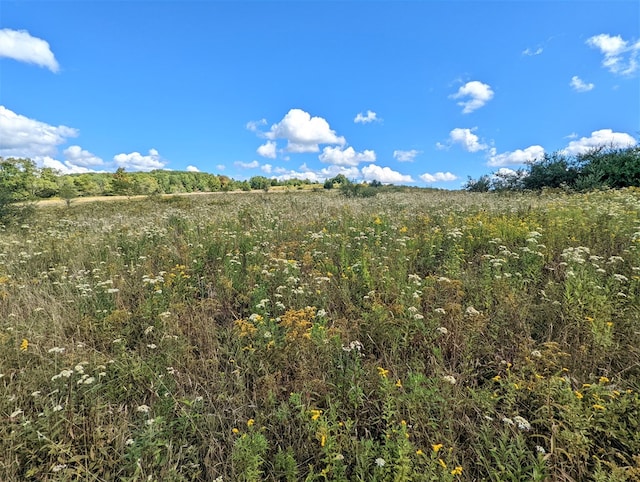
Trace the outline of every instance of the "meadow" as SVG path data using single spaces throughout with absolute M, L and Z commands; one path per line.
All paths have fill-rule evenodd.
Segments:
M 221 193 L 190 197 L 150 198 L 41 207 L 27 223 L 0 229 L 0 481 L 17 481 L 613 481 L 640 481 L 640 189 L 631 188 L 579 194 L 558 192 L 497 194 L 419 190 L 381 193 L 371 198 L 344 198 L 338 191 Z

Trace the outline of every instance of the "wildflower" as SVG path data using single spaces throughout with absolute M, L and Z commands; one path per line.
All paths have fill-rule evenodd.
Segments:
M 135 442 L 135 440 L 131 438 L 130 438 L 126 440 L 125 443 L 126 446 L 130 446 L 134 444 Z
M 466 309 L 465 313 L 470 316 L 476 316 L 480 315 L 480 312 L 473 307 L 474 306 L 470 306 Z
M 543 456 L 546 452 L 546 451 L 543 446 L 536 445 L 535 449 L 539 454 L 543 454 Z
M 602 384 L 609 383 L 609 378 L 605 376 L 601 376 L 599 379 L 599 383 Z
M 52 472 L 58 472 L 61 470 L 65 469 L 67 466 L 67 464 L 58 464 L 56 465 L 55 465 L 51 468 Z
M 311 420 L 317 420 L 321 415 L 323 410 L 313 409 L 311 411 Z
M 64 353 L 65 349 L 66 348 L 54 347 L 50 349 L 49 348 L 48 353 L 50 353 L 59 354 Z
M 150 411 L 150 407 L 147 405 L 139 405 L 136 410 L 139 412 L 146 413 L 147 413 Z
M 441 448 L 442 450 L 443 444 L 434 444 L 433 443 L 432 448 L 435 453 L 439 453 L 438 452 Z
M 386 462 L 383 458 L 379 457 L 375 459 L 375 464 L 379 467 L 383 467 L 386 463 Z
M 417 449 L 419 450 L 416 450 L 416 455 L 420 456 L 424 454 L 424 453 L 421 449 Z
M 53 410 L 53 412 L 63 411 L 61 410 L 63 410 L 63 406 L 59 404 L 55 406 L 54 406 L 52 410 Z
M 530 424 L 527 420 L 520 416 L 516 416 L 513 420 L 517 424 L 519 429 L 521 430 L 528 431 L 532 428 Z
M 514 425 L 514 421 L 511 419 L 507 417 L 503 417 L 501 421 L 507 425 L 513 426 Z
M 575 392 L 574 390 L 574 393 L 576 397 L 576 398 L 581 399 L 583 398 L 583 394 L 580 392 L 576 390 Z
M 496 382 L 500 381 L 502 377 L 499 375 L 497 375 L 493 377 L 492 380 Z
M 29 341 L 25 338 L 24 338 L 21 343 L 19 349 L 23 352 L 27 351 L 27 350 L 29 346 Z
M 390 371 L 381 367 L 377 367 L 378 374 L 383 378 L 387 378 L 389 372 Z
M 234 427 L 232 430 L 233 435 L 234 434 L 238 434 L 239 433 L 239 429 Z
M 443 468 L 446 468 L 447 466 L 445 462 L 441 457 L 440 459 L 439 457 L 438 462 Z
M 531 356 L 535 358 L 541 358 L 542 356 L 541 352 L 538 350 L 534 350 L 531 352 Z
M 435 311 L 434 312 L 441 314 L 446 314 L 446 310 L 443 308 L 437 308 L 433 310 Z
M 398 379 L 395 384 L 396 387 L 401 388 L 403 387 L 402 383 L 400 379 Z
M 340 453 L 339 453 L 335 455 L 334 459 L 338 461 L 340 461 L 344 460 L 344 455 Z
M 607 409 L 603 406 L 599 404 L 594 404 L 593 407 L 595 410 L 599 410 L 603 411 Z
M 436 329 L 440 334 L 445 335 L 449 333 L 447 328 L 442 326 Z
M 255 420 L 252 418 L 251 418 L 247 420 L 247 427 L 251 427 L 255 424 Z
M 452 385 L 456 384 L 456 378 L 450 375 L 447 375 L 443 377 L 443 380 L 451 384 Z
M 460 466 L 456 466 L 450 473 L 455 476 L 455 475 L 459 475 L 462 474 L 463 468 Z

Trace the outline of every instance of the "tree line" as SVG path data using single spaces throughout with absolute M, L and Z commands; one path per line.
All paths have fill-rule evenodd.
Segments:
M 640 186 L 640 146 L 622 148 L 610 146 L 600 146 L 585 153 L 573 156 L 558 152 L 544 155 L 542 159 L 538 159 L 528 164 L 526 168 L 515 171 L 498 171 L 475 179 L 469 178 L 464 188 L 471 192 L 539 190 L 546 188 L 560 188 L 569 190 L 582 191 L 607 188 L 621 188 L 635 186 Z

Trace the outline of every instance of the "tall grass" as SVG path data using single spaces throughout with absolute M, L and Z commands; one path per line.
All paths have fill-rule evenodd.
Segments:
M 572 480 L 617 481 L 640 480 L 640 191 L 631 189 L 578 195 L 553 194 L 504 196 L 426 191 L 382 193 L 374 198 L 345 198 L 333 192 L 217 194 L 187 198 L 149 199 L 40 209 L 30 224 L 3 229 L 0 236 L 0 480 L 167 480 L 309 481 Z

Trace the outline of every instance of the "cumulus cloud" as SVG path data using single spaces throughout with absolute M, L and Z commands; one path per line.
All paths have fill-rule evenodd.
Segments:
M 589 38 L 586 42 L 590 47 L 598 49 L 603 55 L 602 65 L 614 74 L 625 75 L 629 75 L 635 72 L 638 67 L 638 57 L 640 54 L 640 41 L 632 42 L 622 39 L 621 35 L 613 36 L 606 34 L 599 34 Z
M 259 167 L 260 166 L 259 161 L 255 160 L 253 161 L 248 163 L 240 161 L 238 161 L 234 162 L 234 165 L 243 169 L 254 169 Z
M 217 170 L 220 171 L 224 171 L 226 168 L 226 166 L 222 164 L 217 164 L 216 167 Z
M 457 93 L 450 95 L 450 98 L 455 99 L 464 99 L 457 103 L 457 105 L 462 106 L 464 114 L 470 113 L 480 108 L 493 98 L 494 93 L 489 85 L 478 81 L 471 81 L 460 87 Z
M 366 166 L 361 169 L 362 175 L 364 180 L 369 181 L 375 180 L 384 183 L 409 183 L 414 181 L 410 175 L 404 175 L 387 167 L 382 167 L 371 163 L 370 165 Z
M 152 148 L 148 151 L 148 155 L 143 155 L 138 152 L 116 154 L 113 159 L 117 166 L 133 171 L 149 171 L 157 169 L 162 169 L 166 163 L 161 158 L 157 150 Z
M 534 145 L 523 149 L 519 149 L 512 151 L 499 154 L 492 150 L 487 164 L 490 166 L 499 167 L 510 165 L 519 165 L 534 161 L 543 157 L 544 155 L 544 148 L 538 145 Z
M 267 141 L 266 143 L 258 147 L 257 152 L 261 156 L 273 159 L 277 158 L 276 157 L 276 141 Z
M 449 134 L 449 144 L 460 144 L 467 152 L 476 152 L 484 150 L 488 148 L 488 145 L 482 143 L 477 135 L 473 133 L 478 127 L 474 127 L 472 128 L 454 128 Z M 436 146 L 440 148 L 446 147 L 439 143 Z
M 78 174 L 92 172 L 96 172 L 91 169 L 84 167 L 76 165 L 68 161 L 60 161 L 49 156 L 45 156 L 43 157 L 38 157 L 34 159 L 38 165 L 45 168 L 49 168 L 53 169 L 61 174 Z
M 263 172 L 267 174 L 271 174 L 273 167 L 271 164 L 263 164 L 260 168 Z
M 622 148 L 635 146 L 638 142 L 632 136 L 626 133 L 618 132 L 613 132 L 612 129 L 602 129 L 591 133 L 591 137 L 583 137 L 577 140 L 571 141 L 567 147 L 562 152 L 567 155 L 574 155 L 583 154 L 595 148 L 605 146 L 605 147 Z
M 454 181 L 459 178 L 453 174 L 449 172 L 437 172 L 433 174 L 425 173 L 419 176 L 425 183 L 445 182 Z
M 200 172 L 199 168 L 196 168 L 198 167 L 192 165 L 188 165 L 186 168 L 186 171 L 189 172 Z
M 6 28 L 0 30 L 0 57 L 10 58 L 19 61 L 33 64 L 47 68 L 53 72 L 59 72 L 59 65 L 55 57 L 50 48 L 49 43 L 42 39 L 31 36 L 26 30 L 14 30 Z
M 354 123 L 360 123 L 365 124 L 381 120 L 382 119 L 378 118 L 376 113 L 368 109 L 366 115 L 361 114 L 363 113 L 358 113 L 354 119 Z
M 270 131 L 264 134 L 266 138 L 270 140 L 283 139 L 287 140 L 286 151 L 295 153 L 314 152 L 319 152 L 319 144 L 324 144 L 343 145 L 347 142 L 343 136 L 337 136 L 335 131 L 331 129 L 327 121 L 321 117 L 313 117 L 308 113 L 300 109 L 291 109 L 284 117 L 281 121 L 271 126 Z
M 328 146 L 323 149 L 322 155 L 320 153 L 319 159 L 323 162 L 330 164 L 342 166 L 356 166 L 362 162 L 375 162 L 376 158 L 376 153 L 372 150 L 365 150 L 362 152 L 356 152 L 351 146 L 344 149 L 340 147 L 332 147 Z
M 99 157 L 84 149 L 77 145 L 72 145 L 63 151 L 67 162 L 75 166 L 82 166 L 86 167 L 103 165 L 103 160 Z
M 587 83 L 585 82 L 577 76 L 573 76 L 571 80 L 569 85 L 577 92 L 587 92 L 593 89 L 596 86 L 592 83 Z
M 400 150 L 393 150 L 393 157 L 399 162 L 413 162 L 416 156 L 422 152 L 417 150 L 413 149 L 408 151 Z
M 535 49 L 527 48 L 522 52 L 523 55 L 528 56 L 535 56 L 539 55 L 543 52 L 543 48 L 541 47 L 539 47 Z
M 57 146 L 66 142 L 69 137 L 75 137 L 79 134 L 76 129 L 62 125 L 54 126 L 18 114 L 0 105 L 0 131 L 2 135 L 0 139 L 0 157 L 23 157 L 32 158 L 48 156 L 55 156 L 57 152 Z

